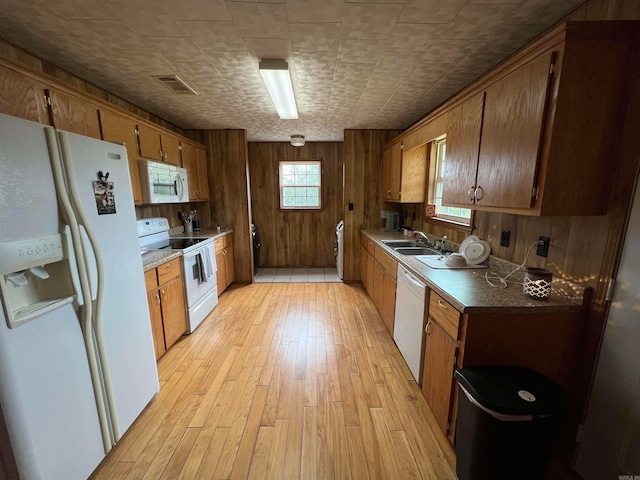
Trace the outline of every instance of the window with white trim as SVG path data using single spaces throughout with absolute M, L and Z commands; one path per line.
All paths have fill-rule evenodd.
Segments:
M 322 208 L 322 196 L 321 192 L 322 182 L 322 166 L 320 160 L 306 161 L 279 161 L 280 208 L 288 210 L 318 210 Z
M 444 180 L 443 175 L 445 170 L 446 154 L 446 136 L 436 140 L 434 147 L 436 161 L 435 174 L 433 180 L 433 185 L 432 192 L 434 192 L 433 202 L 436 206 L 436 218 L 463 224 L 469 225 L 471 217 L 471 210 L 466 208 L 445 206 L 442 205 L 443 184 Z

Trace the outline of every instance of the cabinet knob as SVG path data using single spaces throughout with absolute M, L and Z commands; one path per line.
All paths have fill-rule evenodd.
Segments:
M 161 290 L 162 298 L 164 300 L 166 300 L 166 294 L 164 290 L 165 289 Z
M 468 191 L 467 193 L 469 200 L 473 201 L 474 199 L 475 190 L 474 192 L 474 186 L 471 186 Z
M 474 196 L 476 200 L 480 200 L 482 199 L 484 194 L 483 190 L 481 186 L 479 186 L 475 189 Z
M 156 292 L 156 293 L 155 297 L 156 295 L 157 304 L 160 305 L 161 299 L 160 301 L 160 296 L 158 292 Z

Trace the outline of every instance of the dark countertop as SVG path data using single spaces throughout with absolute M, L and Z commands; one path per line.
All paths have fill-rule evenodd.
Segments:
M 577 311 L 583 309 L 584 287 L 553 277 L 550 299 L 545 301 L 535 300 L 525 296 L 522 292 L 522 284 L 509 283 L 507 288 L 492 287 L 484 278 L 485 272 L 494 272 L 503 276 L 518 266 L 493 257 L 488 258 L 489 268 L 481 269 L 432 269 L 415 258 L 399 254 L 381 242 L 381 240 L 399 239 L 408 239 L 399 233 L 363 229 L 362 233 L 372 240 L 379 247 L 418 277 L 431 289 L 450 303 L 462 313 L 472 313 L 498 312 L 503 313 L 530 313 L 533 308 L 538 312 Z M 524 269 L 509 279 L 522 282 Z

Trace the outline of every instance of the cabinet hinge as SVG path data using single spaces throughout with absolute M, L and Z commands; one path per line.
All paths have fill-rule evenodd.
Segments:
M 615 289 L 616 281 L 613 277 L 609 281 L 605 297 L 605 301 L 612 301 Z
M 44 100 L 45 108 L 49 108 L 52 106 L 51 97 L 48 95 L 44 95 Z
M 554 75 L 556 72 L 556 61 L 552 62 L 550 66 L 549 75 Z
M 140 137 L 140 132 L 137 126 L 135 129 L 135 135 L 138 137 Z
M 402 150 L 404 150 L 404 146 L 402 143 L 400 146 L 401 151 Z
M 183 149 L 182 145 L 180 143 L 179 147 L 179 151 L 182 151 Z
M 534 186 L 532 189 L 532 195 L 531 193 L 532 198 L 537 200 L 538 199 L 539 191 L 539 186 Z

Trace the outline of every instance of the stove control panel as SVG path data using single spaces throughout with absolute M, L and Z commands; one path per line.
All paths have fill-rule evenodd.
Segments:
M 137 221 L 138 236 L 141 237 L 161 232 L 168 231 L 170 228 L 169 223 L 167 218 L 163 217 L 152 218 L 142 219 Z

